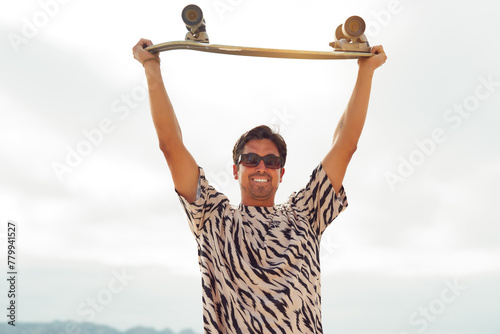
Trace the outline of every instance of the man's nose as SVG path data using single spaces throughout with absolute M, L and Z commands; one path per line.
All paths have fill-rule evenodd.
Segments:
M 259 162 L 259 163 L 256 168 L 257 171 L 261 170 L 265 171 L 263 170 L 267 170 L 267 166 L 266 168 L 264 161 L 262 160 L 260 161 Z

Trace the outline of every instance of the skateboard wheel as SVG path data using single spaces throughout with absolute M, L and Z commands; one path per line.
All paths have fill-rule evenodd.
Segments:
M 345 22 L 342 27 L 343 33 L 346 36 L 353 38 L 361 36 L 364 32 L 366 27 L 364 20 L 361 17 L 357 16 L 350 16 Z
M 187 27 L 195 27 L 199 25 L 200 25 L 203 20 L 203 14 L 201 8 L 196 5 L 188 5 L 183 9 L 182 14 L 182 18 Z
M 335 38 L 338 42 L 339 41 L 343 39 L 344 39 L 348 41 L 351 39 L 344 35 L 343 31 L 343 27 L 344 26 L 340 25 L 336 28 L 335 34 Z

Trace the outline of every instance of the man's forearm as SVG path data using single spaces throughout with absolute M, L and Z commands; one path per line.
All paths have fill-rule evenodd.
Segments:
M 349 150 L 355 150 L 365 123 L 369 101 L 373 74 L 373 70 L 360 66 L 357 78 L 356 83 L 346 109 L 340 119 L 334 134 L 334 144 L 339 141 Z
M 171 146 L 182 142 L 182 134 L 172 105 L 165 88 L 162 77 L 159 63 L 153 61 L 145 63 L 146 76 L 148 85 L 151 111 L 153 121 L 159 141 L 160 148 L 164 150 L 168 149 Z

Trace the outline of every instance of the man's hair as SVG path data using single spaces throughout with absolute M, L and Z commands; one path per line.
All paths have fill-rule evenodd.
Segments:
M 272 131 L 269 127 L 265 125 L 261 125 L 256 127 L 245 133 L 239 138 L 235 145 L 233 149 L 233 161 L 236 166 L 238 166 L 239 159 L 241 155 L 246 144 L 250 141 L 255 139 L 259 140 L 264 139 L 268 139 L 272 141 L 276 146 L 278 150 L 280 156 L 282 160 L 282 168 L 285 164 L 287 152 L 287 147 L 285 142 L 282 136 L 278 133 Z

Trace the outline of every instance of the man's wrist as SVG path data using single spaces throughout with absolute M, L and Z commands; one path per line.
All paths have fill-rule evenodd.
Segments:
M 147 77 L 154 77 L 155 81 L 158 81 L 161 76 L 161 74 L 160 61 L 147 60 L 149 61 L 143 61 L 143 66 L 145 70 L 146 76 Z
M 372 78 L 374 74 L 375 70 L 376 69 L 371 67 L 371 66 L 364 64 L 360 64 L 359 67 L 358 74 L 363 76 L 366 77 Z
M 147 67 L 145 66 L 148 65 L 152 63 L 157 63 L 159 65 L 160 63 L 160 59 L 156 57 L 149 57 L 151 58 L 147 58 L 144 60 L 142 62 L 143 67 Z

